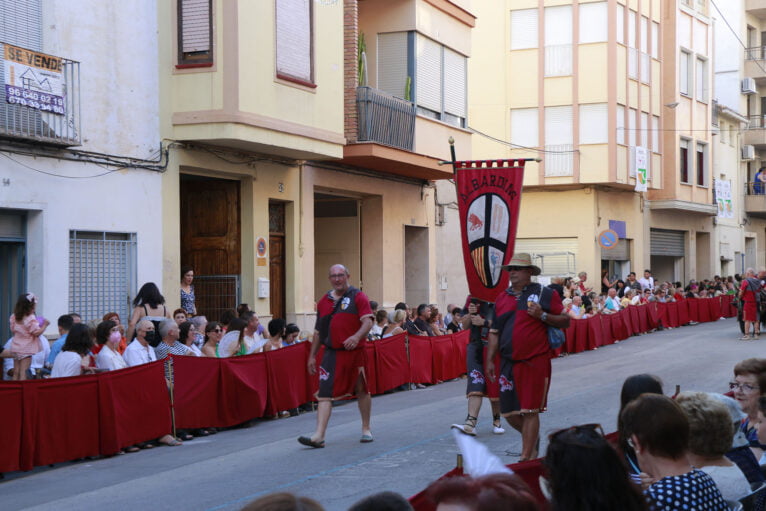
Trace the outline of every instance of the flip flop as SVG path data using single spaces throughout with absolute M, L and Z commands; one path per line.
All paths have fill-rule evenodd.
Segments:
M 325 440 L 319 441 L 314 441 L 309 437 L 305 436 L 301 436 L 298 438 L 298 442 L 303 445 L 315 448 L 325 448 Z
M 371 434 L 363 434 L 360 439 L 360 443 L 370 443 L 374 441 L 374 440 Z
M 161 442 L 162 445 L 171 446 L 178 446 L 183 445 L 182 442 L 177 439 L 173 438 L 173 439 L 166 442 Z
M 126 453 L 133 453 L 141 451 L 139 450 L 141 449 L 137 446 L 131 446 L 124 449 Z

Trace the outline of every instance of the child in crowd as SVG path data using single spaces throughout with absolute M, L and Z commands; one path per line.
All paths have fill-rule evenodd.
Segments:
M 27 376 L 27 371 L 30 367 L 32 358 L 40 349 L 39 336 L 43 334 L 49 324 L 49 320 L 43 320 L 42 326 L 35 315 L 37 298 L 31 293 L 20 295 L 14 308 L 14 312 L 10 319 L 10 326 L 13 336 L 10 349 L 14 359 L 13 380 L 25 380 Z

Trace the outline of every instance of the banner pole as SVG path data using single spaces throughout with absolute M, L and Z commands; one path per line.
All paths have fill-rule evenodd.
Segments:
M 177 438 L 176 431 L 176 425 L 174 405 L 174 370 L 173 359 L 171 355 L 166 362 L 168 366 L 169 384 L 170 409 L 171 411 L 171 421 L 172 435 L 174 439 Z
M 451 162 L 453 170 L 453 176 L 456 180 L 456 152 L 454 144 L 454 138 L 450 136 L 448 140 L 450 147 L 450 152 L 452 161 Z

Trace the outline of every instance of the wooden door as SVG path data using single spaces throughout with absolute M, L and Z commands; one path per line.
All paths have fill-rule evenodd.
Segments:
M 194 283 L 197 300 L 197 312 L 208 316 L 208 320 L 217 320 L 223 310 L 236 307 L 238 298 L 237 294 L 241 269 L 240 198 L 240 185 L 239 181 L 182 176 L 180 183 L 181 230 L 181 263 L 192 267 L 195 273 Z
M 269 202 L 269 266 L 271 314 L 273 318 L 286 318 L 286 281 L 285 224 L 285 203 Z

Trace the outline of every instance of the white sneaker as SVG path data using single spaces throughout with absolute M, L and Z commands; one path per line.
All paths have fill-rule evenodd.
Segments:
M 456 429 L 463 433 L 464 434 L 471 436 L 475 436 L 477 435 L 475 427 L 471 427 L 470 425 L 462 424 L 452 424 L 451 427 L 452 429 Z
M 493 434 L 500 435 L 505 433 L 505 429 L 499 426 L 494 426 L 494 423 L 493 425 Z

